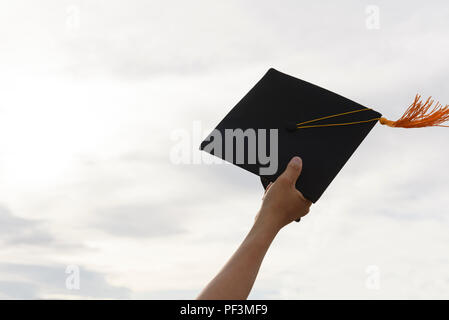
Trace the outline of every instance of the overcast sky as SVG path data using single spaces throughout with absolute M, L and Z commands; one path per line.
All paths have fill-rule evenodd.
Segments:
M 257 177 L 231 165 L 175 164 L 170 160 L 174 133 L 184 130 L 192 139 L 192 159 L 199 151 L 192 129 L 195 121 L 199 121 L 206 135 L 270 67 L 324 87 L 381 112 L 386 118 L 397 119 L 418 93 L 449 103 L 449 8 L 446 2 L 398 1 L 319 1 L 199 1 L 99 1 L 1 1 L 0 7 L 0 298 L 194 298 L 236 249 L 250 227 L 261 201 L 262 188 Z M 407 130 L 376 126 L 306 218 L 283 229 L 269 250 L 250 298 L 289 299 L 328 298 L 449 298 L 449 216 L 448 129 L 438 128 Z M 66 288 L 66 266 L 79 266 L 80 289 Z

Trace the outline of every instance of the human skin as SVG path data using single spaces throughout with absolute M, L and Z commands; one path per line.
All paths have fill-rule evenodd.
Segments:
M 197 298 L 200 300 L 240 300 L 247 299 L 257 276 L 260 266 L 267 251 L 278 232 L 286 225 L 306 215 L 310 211 L 311 202 L 304 197 L 301 192 L 296 189 L 295 184 L 300 176 L 302 168 L 302 160 L 298 157 L 293 157 L 289 163 L 285 171 L 280 175 L 276 181 L 268 186 L 263 199 L 262 205 L 257 214 L 253 225 L 246 237 L 237 250 L 221 270 L 202 291 Z

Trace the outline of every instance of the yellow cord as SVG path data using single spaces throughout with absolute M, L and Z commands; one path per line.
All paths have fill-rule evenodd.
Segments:
M 350 125 L 354 124 L 365 123 L 369 122 L 376 121 L 380 120 L 380 118 L 373 118 L 373 119 L 361 121 L 351 122 L 343 123 L 339 123 L 329 124 L 317 125 L 303 126 L 296 128 L 299 129 L 305 128 L 322 127 L 337 126 Z
M 369 108 L 363 108 L 365 109 L 361 109 L 342 113 L 328 116 L 311 120 L 296 124 L 297 125 L 297 129 L 307 128 L 320 127 L 339 126 L 357 124 L 361 123 L 365 123 L 374 121 L 378 121 L 382 118 L 377 118 L 361 121 L 342 123 L 328 124 L 316 125 L 302 126 L 305 124 L 322 120 L 331 118 L 359 112 L 369 110 L 373 110 Z

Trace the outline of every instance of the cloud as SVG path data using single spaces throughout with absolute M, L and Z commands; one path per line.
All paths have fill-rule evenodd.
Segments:
M 31 283 L 24 282 L 20 281 L 0 281 L 0 299 L 37 299 L 38 285 Z
M 53 244 L 55 240 L 51 234 L 43 230 L 41 225 L 42 221 L 21 218 L 13 215 L 8 209 L 3 206 L 0 206 L 0 239 L 7 245 L 25 245 L 44 246 Z
M 2 277 L 7 277 L 16 278 L 16 281 L 0 281 L 0 296 L 9 299 L 14 299 L 18 298 L 25 299 L 39 299 L 51 297 L 54 298 L 68 296 L 83 298 L 95 298 L 124 299 L 128 298 L 130 294 L 130 290 L 124 287 L 110 285 L 106 279 L 104 274 L 81 267 L 79 272 L 80 280 L 80 290 L 66 288 L 66 280 L 69 275 L 65 273 L 66 266 L 62 265 L 31 265 L 7 263 L 0 263 L 0 270 Z
M 382 112 L 387 118 L 399 117 L 416 92 L 434 96 L 443 102 L 449 101 L 447 4 L 442 0 L 434 3 L 377 1 L 380 11 L 380 30 L 368 30 L 365 25 L 365 3 L 358 1 L 339 3 L 328 1 L 317 3 L 289 0 L 278 6 L 269 1 L 175 1 L 90 1 L 69 3 L 79 9 L 79 29 L 68 30 L 66 24 L 70 14 L 65 3 L 44 0 L 38 4 L 28 1 L 0 3 L 0 27 L 10 32 L 0 34 L 1 93 L 0 100 L 0 189 L 4 205 L 0 207 L 0 237 L 3 263 L 0 267 L 0 297 L 17 298 L 75 297 L 107 297 L 192 298 L 232 254 L 250 226 L 261 202 L 262 188 L 257 177 L 231 165 L 174 165 L 169 161 L 170 133 L 182 127 L 189 132 L 194 119 L 213 128 L 270 66 L 325 87 Z M 447 296 L 447 230 L 448 216 L 447 135 L 443 128 L 407 130 L 378 127 L 369 135 L 306 218 L 282 231 L 269 252 L 252 295 L 259 298 L 386 297 Z M 76 260 L 81 268 L 81 293 L 64 289 L 65 263 Z M 374 295 L 364 287 L 366 265 L 377 264 L 381 267 L 383 289 Z M 70 251 L 65 243 L 81 243 L 86 246 Z M 112 278 L 125 287 L 109 284 Z
M 185 231 L 179 226 L 182 220 L 183 210 L 178 210 L 174 212 L 167 211 L 167 205 L 162 206 L 152 205 L 122 205 L 114 207 L 99 209 L 96 213 L 96 222 L 91 223 L 93 226 L 115 236 L 121 237 L 142 238 L 146 238 L 177 235 Z

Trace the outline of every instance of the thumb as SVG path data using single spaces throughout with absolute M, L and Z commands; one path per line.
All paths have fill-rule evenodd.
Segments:
M 300 157 L 294 156 L 290 161 L 287 166 L 287 167 L 281 176 L 292 184 L 296 184 L 296 182 L 301 173 L 302 169 L 302 160 Z

